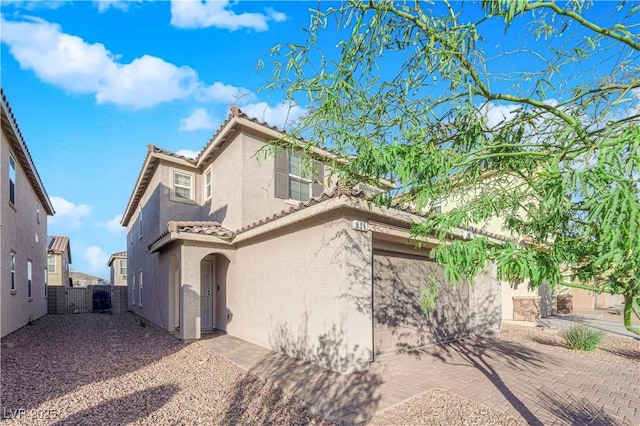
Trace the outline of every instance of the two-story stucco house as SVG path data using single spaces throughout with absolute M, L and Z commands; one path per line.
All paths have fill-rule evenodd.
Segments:
M 70 265 L 72 262 L 70 244 L 69 238 L 65 236 L 48 236 L 47 247 L 48 286 L 59 286 L 70 287 Z
M 111 285 L 118 286 L 126 286 L 128 274 L 127 273 L 127 251 L 112 253 L 109 258 L 107 265 L 110 269 L 110 275 Z
M 500 317 L 500 285 L 492 269 L 480 276 L 474 286 L 461 285 L 454 288 L 444 281 L 441 267 L 429 260 L 429 250 L 437 240 L 424 239 L 421 250 L 409 238 L 409 224 L 422 219 L 409 209 L 377 207 L 369 203 L 362 192 L 341 185 L 331 185 L 330 171 L 320 163 L 329 153 L 313 148 L 312 152 L 318 173 L 314 180 L 301 173 L 302 154 L 281 150 L 275 157 L 256 155 L 265 144 L 282 138 L 284 133 L 232 107 L 231 113 L 195 159 L 186 158 L 150 145 L 121 222 L 128 229 L 127 252 L 129 283 L 129 308 L 139 316 L 186 340 L 200 339 L 201 333 L 218 329 L 245 340 L 343 372 L 365 369 L 376 355 L 498 329 Z M 420 289 L 435 284 L 440 292 L 434 311 L 425 316 L 419 305 Z
M 47 277 L 46 264 L 47 238 L 47 215 L 54 215 L 54 210 L 7 100 L 2 90 L 1 99 L 0 191 L 0 304 L 1 316 L 0 338 L 12 332 L 47 313 L 46 289 Z

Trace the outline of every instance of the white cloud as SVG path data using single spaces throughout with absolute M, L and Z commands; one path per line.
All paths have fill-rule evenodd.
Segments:
M 265 122 L 269 124 L 283 129 L 293 124 L 302 116 L 307 113 L 307 110 L 297 105 L 286 102 L 280 103 L 273 107 L 264 102 L 257 102 L 242 107 L 242 111 L 249 115 Z
M 201 108 L 198 108 L 189 116 L 181 120 L 180 129 L 182 131 L 194 131 L 204 129 L 213 129 L 215 126 L 214 122 L 205 109 Z
M 202 0 L 171 0 L 171 24 L 176 27 L 183 28 L 199 28 L 214 27 L 233 31 L 243 28 L 251 29 L 257 31 L 267 31 L 269 21 L 280 22 L 286 20 L 286 15 L 271 8 L 266 9 L 266 14 L 258 13 L 243 13 L 237 14 L 231 8 L 237 4 L 233 4 L 226 0 L 200 1 Z
M 10 5 L 16 7 L 22 8 L 27 10 L 44 9 L 57 9 L 71 2 L 73 0 L 62 0 L 44 1 L 26 0 L 28 1 L 20 0 L 2 0 L 1 2 L 3 7 Z
M 94 0 L 94 4 L 98 9 L 101 14 L 107 11 L 112 8 L 120 11 L 125 12 L 129 10 L 130 6 L 134 3 L 139 3 L 144 0 Z
M 238 87 L 231 85 L 227 85 L 221 82 L 216 82 L 207 87 L 202 87 L 197 91 L 196 96 L 197 99 L 202 102 L 207 102 L 209 101 L 223 103 L 240 103 L 242 102 L 247 103 L 255 100 L 255 95 L 249 90 L 242 87 Z
M 199 153 L 198 151 L 195 151 L 187 149 L 180 149 L 182 150 L 178 150 L 175 154 L 183 156 L 189 158 L 196 158 Z
M 520 108 L 520 106 L 512 104 L 503 105 L 499 105 L 492 102 L 489 102 L 484 109 L 484 114 L 486 117 L 486 124 L 490 129 L 494 128 L 502 123 L 509 121 L 513 118 L 513 112 Z
M 119 214 L 110 220 L 106 222 L 106 226 L 109 231 L 113 233 L 117 233 L 124 232 L 125 228 L 120 224 L 120 222 L 122 218 L 122 214 Z
M 108 259 L 108 255 L 98 246 L 90 246 L 85 249 L 83 255 L 88 264 L 89 272 L 94 273 L 99 273 L 104 272 L 106 263 Z
M 197 74 L 194 70 L 186 66 L 178 67 L 159 58 L 147 55 L 135 59 L 129 64 L 118 63 L 116 56 L 99 43 L 89 44 L 79 37 L 63 33 L 59 25 L 38 19 L 17 22 L 2 20 L 2 42 L 8 45 L 11 52 L 22 68 L 32 70 L 43 81 L 54 84 L 74 93 L 94 93 L 98 103 L 110 102 L 115 104 L 141 108 L 149 107 L 162 102 L 183 98 L 192 94 L 199 85 Z
M 49 224 L 67 225 L 73 228 L 79 228 L 82 224 L 82 220 L 91 214 L 91 206 L 84 204 L 77 205 L 61 197 L 55 196 L 51 196 L 50 199 L 53 205 L 56 214 L 48 219 Z

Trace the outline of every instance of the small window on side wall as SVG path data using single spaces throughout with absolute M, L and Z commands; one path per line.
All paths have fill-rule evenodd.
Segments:
M 27 266 L 27 293 L 28 299 L 32 299 L 32 261 L 28 259 Z
M 12 252 L 10 254 L 10 289 L 12 293 L 16 293 L 16 254 Z
M 212 197 L 212 173 L 211 169 L 210 169 L 205 172 L 204 179 L 204 189 L 205 201 L 211 199 Z
M 11 155 L 9 155 L 9 202 L 13 205 L 15 205 L 16 179 L 16 163 L 14 157 Z

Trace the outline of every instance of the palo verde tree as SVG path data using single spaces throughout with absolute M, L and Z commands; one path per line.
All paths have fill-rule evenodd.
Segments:
M 376 1 L 351 0 L 313 13 L 304 44 L 276 46 L 272 51 L 273 79 L 269 86 L 286 92 L 290 100 L 306 107 L 309 113 L 299 119 L 294 134 L 352 160 L 333 164 L 345 180 L 358 181 L 384 176 L 397 182 L 396 188 L 376 197 L 376 203 L 402 202 L 428 212 L 438 201 L 451 206 L 413 226 L 412 233 L 437 235 L 443 243 L 433 252 L 451 282 L 476 275 L 491 262 L 497 264 L 500 279 L 513 283 L 528 282 L 531 287 L 564 285 L 625 296 L 624 323 L 629 330 L 640 333 L 631 323 L 635 297 L 640 296 L 640 201 L 639 197 L 640 131 L 640 6 L 625 2 L 589 4 L 581 1 L 557 2 L 516 0 L 472 2 Z M 455 229 L 480 228 L 495 217 L 502 221 L 504 234 L 512 237 L 510 242 L 495 245 L 479 233 L 467 241 L 450 238 Z

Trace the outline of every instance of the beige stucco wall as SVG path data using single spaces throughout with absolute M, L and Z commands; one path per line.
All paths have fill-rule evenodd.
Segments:
M 341 371 L 365 368 L 372 356 L 371 287 L 371 239 L 369 234 L 354 231 L 348 218 L 330 217 L 289 227 L 285 230 L 238 247 L 236 255 L 236 271 L 227 287 L 227 303 L 233 315 L 225 330 L 231 334 L 264 346 Z
M 56 267 L 55 272 L 48 272 L 48 284 L 52 286 L 63 286 L 68 287 L 69 281 L 69 256 L 68 251 L 61 254 L 57 253 L 51 254 L 54 256 L 55 260 Z M 65 263 L 63 260 L 66 261 L 67 268 L 64 267 Z
M 27 324 L 30 319 L 34 320 L 46 314 L 47 308 L 44 285 L 46 261 L 47 217 L 44 207 L 40 207 L 40 224 L 36 221 L 37 197 L 18 159 L 16 153 L 12 152 L 16 162 L 16 198 L 15 209 L 9 203 L 9 173 L 8 169 L 10 148 L 4 132 L 2 132 L 0 155 L 0 268 L 2 286 L 0 290 L 1 311 L 0 318 L 0 336 L 4 336 Z M 10 268 L 9 264 L 11 251 L 16 252 L 16 291 L 12 294 L 10 287 Z M 32 299 L 27 298 L 27 260 L 32 260 Z
M 128 273 L 124 276 L 120 274 L 120 261 L 128 262 L 126 257 L 115 257 L 110 267 L 110 281 L 111 285 L 118 286 L 127 286 L 127 281 Z

